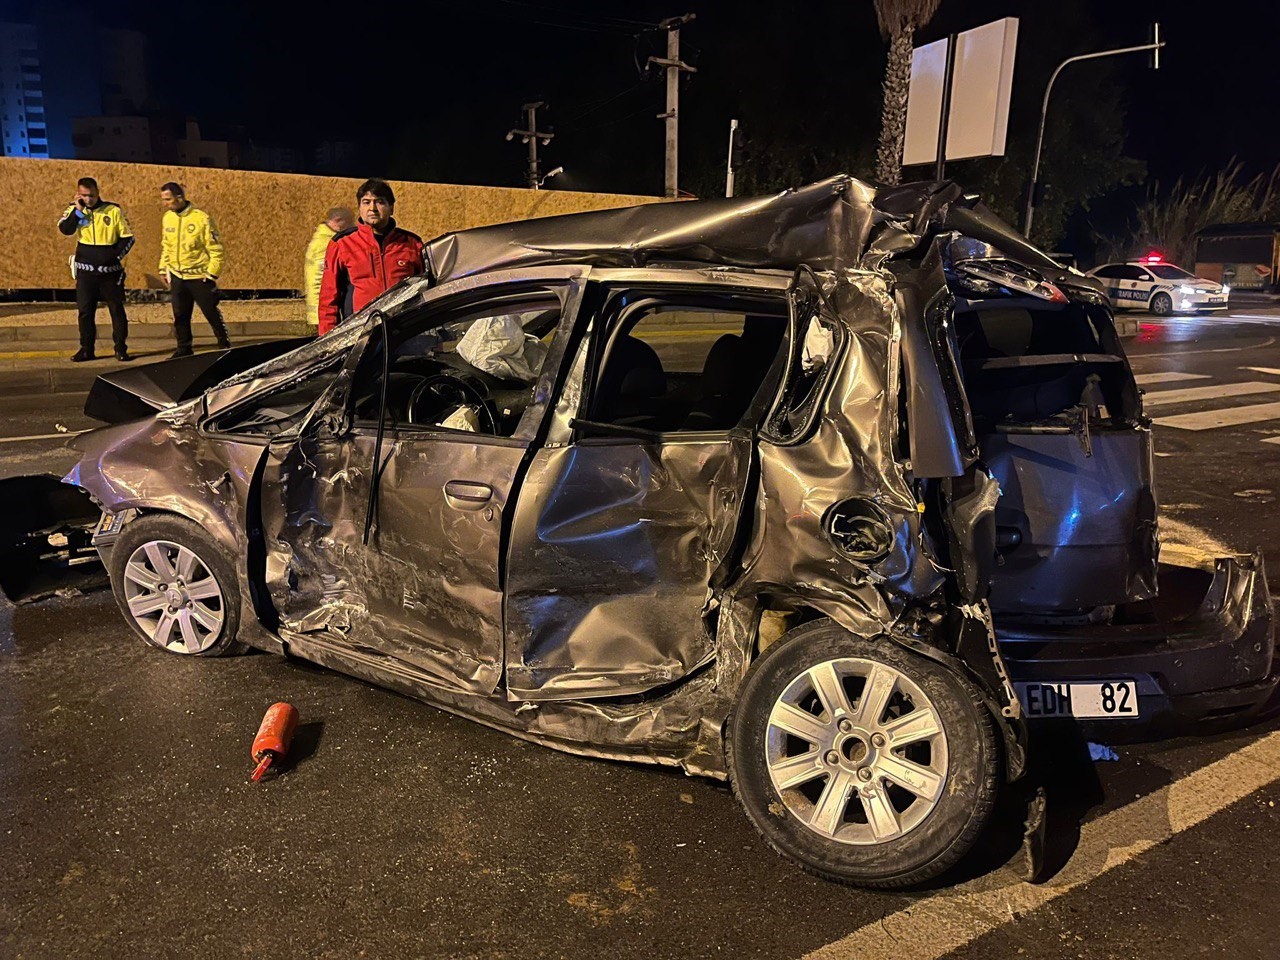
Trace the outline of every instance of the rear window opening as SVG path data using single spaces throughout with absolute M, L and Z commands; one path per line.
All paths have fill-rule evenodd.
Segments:
M 956 311 L 954 326 L 963 378 L 978 435 L 1012 427 L 1031 426 L 1067 428 L 1085 414 L 1095 423 L 1131 424 L 1138 416 L 1138 395 L 1124 357 L 1108 348 L 1092 312 L 1100 308 L 1076 302 L 1061 306 L 1022 303 L 970 305 L 978 308 Z

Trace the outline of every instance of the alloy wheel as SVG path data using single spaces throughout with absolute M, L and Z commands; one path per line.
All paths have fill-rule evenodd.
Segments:
M 223 628 L 226 611 L 222 589 L 207 564 L 187 546 L 168 540 L 152 540 L 139 545 L 129 557 L 124 569 L 124 594 L 129 612 L 141 630 L 156 645 L 177 653 L 196 654 L 209 650 L 217 643 Z
M 791 681 L 772 705 L 765 739 L 766 765 L 774 787 L 786 808 L 799 822 L 824 838 L 855 845 L 879 844 L 902 837 L 920 825 L 937 806 L 946 785 L 948 766 L 947 740 L 937 709 L 916 683 L 894 667 L 868 658 L 840 658 L 815 664 Z

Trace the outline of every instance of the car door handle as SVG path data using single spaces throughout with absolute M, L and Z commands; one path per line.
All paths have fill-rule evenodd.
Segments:
M 462 509 L 476 509 L 491 500 L 494 491 L 489 485 L 476 482 L 457 480 L 451 480 L 444 485 L 444 492 L 447 500 L 452 506 Z

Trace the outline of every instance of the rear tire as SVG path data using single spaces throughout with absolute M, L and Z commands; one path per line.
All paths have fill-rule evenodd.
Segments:
M 1158 293 L 1151 300 L 1149 309 L 1153 315 L 1162 316 L 1170 316 L 1173 312 L 1173 302 L 1170 296 L 1165 293 Z
M 853 636 L 829 620 L 818 620 L 795 629 L 759 657 L 746 680 L 730 721 L 726 748 L 732 785 L 749 818 L 771 847 L 807 871 L 841 883 L 878 888 L 900 888 L 921 884 L 956 864 L 972 847 L 991 813 L 998 792 L 1000 757 L 992 718 L 972 685 L 943 665 L 907 651 L 888 639 L 869 640 Z
M 118 607 L 136 634 L 147 644 L 178 655 L 211 657 L 242 653 L 248 648 L 236 640 L 240 610 L 239 584 L 233 564 L 222 549 L 198 524 L 184 518 L 165 514 L 149 514 L 128 523 L 112 549 L 109 574 Z

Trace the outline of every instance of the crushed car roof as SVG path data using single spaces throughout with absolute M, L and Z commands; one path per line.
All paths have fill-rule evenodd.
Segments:
M 948 180 L 889 187 L 877 186 L 844 174 L 764 197 L 736 198 L 653 204 L 506 223 L 446 234 L 425 244 L 427 268 L 434 284 L 496 269 L 551 263 L 630 267 L 669 261 L 691 261 L 741 267 L 794 269 L 802 263 L 819 270 L 874 266 L 884 257 L 915 247 L 929 230 L 960 219 L 967 233 L 1050 270 L 1062 269 Z

